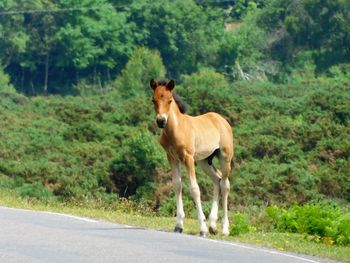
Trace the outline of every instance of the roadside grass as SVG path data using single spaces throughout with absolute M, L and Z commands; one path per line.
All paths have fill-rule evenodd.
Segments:
M 13 191 L 1 189 L 0 194 L 0 206 L 32 210 L 56 212 L 70 214 L 94 219 L 105 220 L 111 222 L 133 226 L 155 229 L 163 231 L 172 231 L 174 226 L 175 219 L 170 217 L 146 216 L 134 211 L 125 211 L 125 207 L 118 208 L 114 209 L 96 208 L 95 204 L 87 202 L 81 203 L 66 203 L 54 201 L 50 202 L 43 202 L 36 199 L 28 198 L 21 198 Z M 271 248 L 276 250 L 293 252 L 350 263 L 350 246 L 344 246 L 327 245 L 323 243 L 318 243 L 311 241 L 309 236 L 297 234 L 270 232 L 255 232 L 232 237 L 233 236 L 225 237 L 220 234 L 208 237 L 220 240 L 230 241 L 253 244 L 258 246 Z M 186 219 L 184 232 L 187 234 L 198 235 L 198 224 L 196 219 Z
M 240 242 L 253 244 L 265 247 L 276 249 L 280 251 L 286 251 L 300 253 L 302 254 L 335 260 L 342 262 L 350 262 L 350 246 L 345 246 L 327 245 L 322 243 L 318 243 L 308 240 L 308 236 L 300 234 L 269 232 L 265 233 L 257 232 L 255 233 L 249 233 L 236 237 L 229 237 L 228 240 L 232 240 Z

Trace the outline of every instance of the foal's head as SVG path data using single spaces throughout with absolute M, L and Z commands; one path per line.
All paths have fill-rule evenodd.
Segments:
M 173 101 L 173 95 L 171 91 L 172 91 L 175 86 L 175 84 L 174 80 L 171 80 L 167 82 L 165 81 L 160 81 L 158 82 L 153 79 L 150 81 L 150 85 L 153 90 L 153 96 L 152 101 L 154 104 L 155 110 L 157 115 L 156 117 L 156 121 L 159 128 L 164 128 L 166 125 L 168 119 L 170 107 Z

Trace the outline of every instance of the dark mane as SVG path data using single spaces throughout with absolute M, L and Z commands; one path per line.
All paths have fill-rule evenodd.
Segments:
M 168 80 L 166 79 L 162 79 L 158 81 L 157 82 L 159 86 L 166 86 L 168 82 Z
M 187 105 L 182 99 L 179 95 L 173 92 L 172 94 L 175 101 L 179 108 L 180 112 L 184 114 L 187 113 L 188 109 L 187 110 Z

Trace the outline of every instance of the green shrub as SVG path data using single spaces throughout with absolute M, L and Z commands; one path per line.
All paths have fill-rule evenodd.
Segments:
M 232 95 L 232 90 L 225 76 L 211 69 L 204 68 L 198 72 L 184 76 L 184 81 L 175 91 L 179 93 L 189 105 L 190 114 L 197 115 L 209 112 L 216 112 L 221 114 L 229 120 L 232 125 L 238 122 L 238 118 L 235 109 L 241 104 L 236 101 L 236 97 Z
M 4 72 L 2 68 L 2 64 L 0 62 L 0 92 L 15 93 L 16 93 L 16 91 L 12 85 L 10 84 L 10 80 L 8 75 Z
M 9 189 L 13 187 L 13 182 L 12 178 L 9 177 L 5 175 L 0 172 L 0 189 L 3 188 L 5 189 Z
M 316 67 L 313 56 L 314 56 L 314 52 L 308 51 L 304 51 L 306 52 L 301 52 L 297 54 L 290 66 L 290 70 L 291 72 L 289 76 L 288 77 L 288 81 L 291 82 L 299 82 L 304 79 L 314 79 L 315 77 Z
M 350 213 L 348 213 L 341 216 L 336 220 L 333 222 L 332 227 L 328 230 L 328 234 L 335 240 L 336 244 L 343 245 L 350 245 Z
M 150 79 L 154 78 L 155 79 L 165 76 L 166 70 L 163 64 L 162 60 L 158 51 L 151 51 L 142 47 L 135 50 L 129 59 L 127 64 L 122 72 L 118 77 L 115 82 L 117 92 L 121 94 L 125 97 L 130 97 L 135 95 L 140 92 L 142 93 L 146 92 L 150 90 L 149 83 Z
M 256 232 L 256 228 L 254 226 L 250 225 L 248 218 L 246 215 L 239 212 L 236 212 L 233 219 L 233 223 L 231 223 L 230 235 L 233 236 L 235 236 L 252 232 Z
M 94 121 L 84 121 L 86 122 L 79 123 L 75 125 L 68 128 L 63 137 L 67 140 L 75 140 L 91 142 L 96 141 L 100 141 L 104 139 L 106 135 L 105 136 L 106 129 L 100 125 Z
M 25 183 L 22 185 L 15 188 L 15 191 L 22 197 L 30 197 L 38 199 L 44 201 L 49 201 L 55 199 L 55 198 L 52 192 L 41 183 L 39 182 L 35 182 L 33 183 Z
M 139 187 L 151 181 L 156 172 L 157 169 L 165 167 L 166 161 L 165 154 L 163 150 L 152 134 L 146 131 L 136 134 L 124 141 L 120 150 L 111 162 L 109 166 L 109 171 L 118 190 L 118 194 L 123 197 L 127 197 L 131 195 L 134 195 Z
M 341 78 L 345 76 L 349 77 L 350 73 L 350 63 L 342 63 L 338 64 L 329 68 L 328 70 L 330 75 L 333 77 L 341 77 Z
M 172 194 L 170 198 L 161 201 L 159 206 L 158 213 L 161 216 L 173 217 L 176 216 L 176 200 L 174 195 Z M 197 211 L 194 203 L 192 198 L 189 194 L 185 193 L 183 195 L 183 204 L 185 215 L 188 219 L 189 218 L 197 219 Z M 206 214 L 208 211 L 208 205 L 204 205 L 206 204 L 204 201 L 203 206 L 205 206 Z
M 233 171 L 231 193 L 233 197 L 233 201 L 245 205 L 252 204 L 256 205 L 273 204 L 279 204 L 311 201 L 316 198 L 320 197 L 317 191 L 317 185 L 318 179 L 308 170 L 307 163 L 303 162 L 296 162 L 277 164 L 271 160 L 266 158 L 261 160 L 250 160 L 249 164 L 243 164 L 237 169 Z
M 169 216 L 172 217 L 176 216 L 176 200 L 174 196 L 172 196 L 172 197 L 165 200 L 162 200 L 159 207 L 159 211 L 158 212 L 160 216 L 165 216 L 165 217 Z
M 314 239 L 317 241 L 322 240 L 327 243 L 335 242 L 336 244 L 345 245 L 350 244 L 350 217 L 349 213 L 345 214 L 339 207 L 333 205 L 321 204 L 306 204 L 302 206 L 295 205 L 288 209 L 279 208 L 276 206 L 271 206 L 265 209 L 268 216 L 272 220 L 275 229 L 281 232 L 285 232 L 298 233 L 312 235 L 319 238 Z

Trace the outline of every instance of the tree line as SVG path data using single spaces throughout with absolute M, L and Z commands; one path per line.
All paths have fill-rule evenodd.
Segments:
M 77 92 L 77 87 L 86 84 L 102 89 L 112 82 L 121 72 L 132 53 L 140 47 L 158 51 L 166 67 L 168 76 L 182 81 L 182 76 L 193 73 L 205 67 L 210 67 L 234 80 L 244 79 L 248 80 L 265 79 L 276 81 L 285 81 L 292 72 L 333 75 L 335 71 L 347 71 L 350 58 L 350 3 L 345 0 L 327 1 L 305 0 L 299 1 L 265 0 L 211 1 L 177 0 L 173 1 L 159 0 L 155 1 L 145 0 L 84 0 L 80 1 L 66 0 L 53 1 L 49 0 L 3 0 L 0 5 L 0 59 L 1 69 L 10 76 L 11 83 L 20 91 L 32 95 L 44 93 L 73 94 Z

